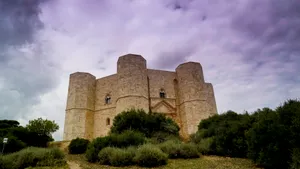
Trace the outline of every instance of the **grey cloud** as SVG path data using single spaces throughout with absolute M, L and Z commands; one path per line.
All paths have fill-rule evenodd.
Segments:
M 12 1 L 0 0 L 0 69 L 1 67 L 0 76 L 0 99 L 0 118 L 18 119 L 22 118 L 26 119 L 33 107 L 40 102 L 40 96 L 47 92 L 51 91 L 57 84 L 57 72 L 48 55 L 42 51 L 40 45 L 35 43 L 35 32 L 43 28 L 43 24 L 39 18 L 40 9 L 39 6 L 47 0 L 34 0 L 30 1 L 16 0 Z

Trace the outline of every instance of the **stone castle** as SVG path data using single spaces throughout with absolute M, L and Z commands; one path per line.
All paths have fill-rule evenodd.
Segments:
M 205 83 L 201 63 L 193 62 L 188 62 L 179 65 L 174 72 L 161 70 L 147 69 L 146 60 L 140 55 L 129 54 L 119 57 L 117 64 L 117 73 L 109 76 L 97 79 L 89 73 L 77 72 L 70 75 L 65 121 L 63 140 L 70 140 L 77 137 L 91 139 L 108 134 L 114 118 L 119 113 L 130 108 L 143 109 L 147 112 L 151 111 L 165 114 L 173 119 L 180 127 L 180 134 L 184 137 L 197 131 L 197 127 L 200 121 L 212 115 L 217 114 L 217 110 L 213 87 L 211 83 Z

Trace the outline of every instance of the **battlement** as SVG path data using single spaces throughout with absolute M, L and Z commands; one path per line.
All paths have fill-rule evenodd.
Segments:
M 197 126 L 201 120 L 217 113 L 215 98 L 212 84 L 205 82 L 201 64 L 197 62 L 188 62 L 178 65 L 174 71 L 156 70 L 147 68 L 147 61 L 141 55 L 133 54 L 126 54 L 118 58 L 117 65 L 117 73 L 112 75 L 98 78 L 87 72 L 77 72 L 70 74 L 70 77 L 66 110 L 64 133 L 64 140 L 70 140 L 77 137 L 81 137 L 89 139 L 107 135 L 109 131 L 115 116 L 121 112 L 130 108 L 143 109 L 147 112 L 152 111 L 162 113 L 171 118 L 180 126 L 180 134 L 185 137 L 197 131 Z

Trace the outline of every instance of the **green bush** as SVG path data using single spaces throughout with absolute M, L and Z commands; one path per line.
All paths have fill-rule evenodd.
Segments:
M 158 145 L 161 150 L 165 153 L 169 155 L 167 156 L 172 159 L 179 158 L 180 158 L 180 153 L 181 143 L 176 142 L 172 140 L 168 140 L 170 141 L 167 141 Z
M 90 143 L 89 140 L 81 138 L 77 138 L 72 140 L 71 141 L 68 147 L 68 149 L 70 154 L 81 154 L 85 153 L 88 145 Z
M 99 137 L 95 139 L 88 145 L 85 155 L 88 161 L 90 162 L 94 162 L 98 161 L 98 153 L 104 148 L 108 146 L 109 146 L 110 139 L 109 136 L 105 136 L 107 137 Z
M 118 148 L 106 147 L 100 151 L 98 155 L 99 161 L 99 163 L 103 165 L 122 166 L 126 166 L 134 164 L 133 161 L 133 159 L 135 155 L 135 149 L 133 148 L 122 149 Z
M 210 154 L 211 150 L 211 145 L 212 145 L 214 140 L 213 140 L 214 138 L 213 137 L 209 137 L 207 138 L 201 139 L 199 143 L 197 144 L 198 148 L 198 152 L 202 153 L 200 154 L 206 154 L 204 155 Z
M 109 135 L 110 141 L 109 146 L 117 147 L 119 148 L 123 148 L 131 146 L 137 146 L 145 143 L 145 137 L 142 133 L 131 130 L 125 130 L 120 134 L 116 134 L 114 133 Z
M 133 159 L 135 155 L 135 152 L 131 150 L 125 149 L 121 149 L 117 148 L 115 149 L 114 150 L 110 155 L 112 155 L 109 158 L 110 164 L 113 166 L 128 166 L 134 164 Z
M 193 143 L 182 143 L 170 140 L 171 141 L 167 141 L 161 144 L 159 144 L 159 148 L 165 153 L 169 155 L 167 156 L 172 159 L 181 158 L 185 159 L 194 158 L 199 158 L 201 154 L 198 151 L 197 145 Z
M 300 148 L 296 148 L 292 150 L 292 161 L 290 163 L 290 168 L 293 169 L 299 169 L 300 167 Z
M 138 110 L 131 109 L 131 110 L 121 112 L 121 113 L 117 115 L 114 119 L 113 125 L 111 128 L 111 132 L 114 133 L 121 133 L 126 130 L 133 130 L 138 131 L 142 133 L 147 137 L 152 137 L 154 133 L 158 132 L 162 132 L 178 136 L 179 134 L 179 127 L 171 118 L 167 118 L 164 114 L 152 112 L 153 113 L 147 113 L 143 110 L 138 109 Z
M 137 150 L 136 154 L 134 158 L 135 163 L 140 166 L 145 167 L 154 167 L 163 165 L 167 164 L 168 156 L 168 155 L 164 153 L 156 146 L 150 144 L 147 144 L 140 146 Z
M 64 159 L 64 153 L 57 149 L 52 149 L 38 148 L 30 147 L 17 152 L 3 156 L 0 157 L 0 167 L 2 167 L 6 169 L 21 169 L 26 168 L 32 166 L 32 167 L 39 166 L 61 166 L 66 165 L 66 161 Z
M 108 147 L 104 148 L 99 152 L 98 157 L 98 162 L 103 165 L 110 165 L 110 161 L 109 157 L 110 157 L 115 148 L 111 147 Z
M 151 138 L 151 142 L 157 144 L 165 142 L 169 140 L 175 140 L 173 141 L 177 140 L 175 141 L 181 142 L 181 140 L 179 136 L 180 135 L 176 135 L 165 132 L 154 132 Z
M 131 146 L 136 146 L 144 144 L 146 141 L 144 136 L 142 133 L 133 131 L 131 130 L 127 130 L 120 134 L 113 133 L 109 135 L 104 137 L 100 137 L 95 139 L 89 144 L 85 155 L 89 162 L 94 162 L 98 161 L 98 154 L 103 148 L 108 147 L 112 147 L 125 148 Z
M 5 145 L 4 154 L 16 152 L 26 147 L 26 144 L 20 140 L 16 137 L 11 135 L 5 136 L 7 139 L 8 137 L 8 143 Z M 2 139 L 3 141 L 4 136 L 3 139 L 1 136 L 0 139 L 1 143 L 0 146 L 0 150 L 4 149 L 3 148 Z
M 180 157 L 185 159 L 198 158 L 200 157 L 200 153 L 198 151 L 196 144 L 190 143 L 184 143 L 180 145 Z

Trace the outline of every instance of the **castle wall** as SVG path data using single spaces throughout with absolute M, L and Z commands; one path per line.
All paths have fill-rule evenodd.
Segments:
M 205 87 L 204 78 L 202 68 L 200 64 L 195 62 L 190 62 L 179 65 L 176 69 L 177 76 L 178 82 L 179 108 L 182 125 L 181 134 L 186 136 L 193 133 L 197 132 L 197 126 L 202 118 L 203 119 L 209 115 L 210 116 L 209 107 L 206 101 L 208 92 Z
M 77 137 L 87 138 L 91 138 L 93 135 L 93 114 L 95 102 L 95 85 L 96 79 L 92 74 L 78 72 L 70 75 L 68 94 L 66 113 L 65 117 L 64 140 L 69 140 L 73 139 Z
M 118 85 L 118 92 L 119 96 L 117 102 L 116 108 L 116 112 L 119 113 L 125 110 L 134 108 L 139 109 L 143 109 L 147 112 L 149 111 L 148 80 L 147 75 L 146 60 L 142 56 L 129 54 L 119 57 L 117 65 Z
M 119 57 L 117 65 L 117 73 L 103 78 L 97 79 L 92 75 L 88 73 L 77 72 L 70 75 L 67 104 L 66 109 L 64 133 L 64 140 L 70 140 L 79 137 L 89 139 L 107 135 L 113 123 L 114 117 L 119 113 L 130 108 L 143 109 L 147 112 L 150 110 L 154 112 L 158 112 L 163 113 L 172 118 L 180 127 L 180 134 L 185 137 L 197 131 L 197 127 L 200 121 L 207 118 L 212 115 L 217 114 L 217 110 L 213 87 L 211 83 L 205 83 L 202 68 L 200 63 L 190 62 L 179 65 L 174 72 L 159 70 L 147 69 L 146 61 L 142 56 L 129 54 Z M 160 91 L 162 88 L 165 93 L 165 98 L 160 98 Z M 111 97 L 109 103 L 105 102 L 107 96 Z
M 148 69 L 149 85 L 149 91 L 151 110 L 155 112 L 165 113 L 168 117 L 170 117 L 180 125 L 180 120 L 176 110 L 176 93 L 174 85 L 174 81 L 176 78 L 176 72 L 158 70 Z M 164 89 L 166 97 L 164 99 L 160 98 L 160 89 Z
M 116 113 L 116 100 L 118 99 L 117 84 L 118 78 L 116 74 L 108 76 L 98 79 L 97 78 L 96 87 L 95 110 L 94 119 L 94 137 L 97 137 L 106 135 L 109 131 Z M 109 104 L 106 104 L 105 100 L 106 96 L 110 96 L 111 99 Z M 108 123 L 107 121 L 109 121 L 109 125 Z

